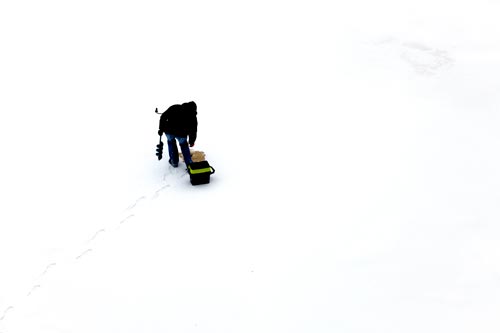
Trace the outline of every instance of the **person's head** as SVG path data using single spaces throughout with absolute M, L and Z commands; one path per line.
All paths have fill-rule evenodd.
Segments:
M 193 101 L 189 101 L 191 102 L 183 103 L 182 106 L 185 110 L 190 111 L 196 113 L 197 109 L 197 106 L 195 102 Z

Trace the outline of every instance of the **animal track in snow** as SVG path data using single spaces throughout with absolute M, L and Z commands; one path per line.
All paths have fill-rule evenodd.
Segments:
M 397 53 L 400 59 L 406 63 L 415 70 L 415 72 L 421 75 L 431 76 L 437 74 L 437 72 L 453 65 L 454 61 L 447 51 L 430 47 L 421 43 L 413 42 L 402 42 L 392 38 L 388 38 L 374 44 Z

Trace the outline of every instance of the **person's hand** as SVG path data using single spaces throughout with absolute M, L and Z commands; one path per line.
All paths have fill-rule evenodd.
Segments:
M 161 136 L 162 136 L 163 133 L 162 130 L 158 130 L 158 135 Z
M 192 147 L 196 144 L 192 143 L 188 146 Z

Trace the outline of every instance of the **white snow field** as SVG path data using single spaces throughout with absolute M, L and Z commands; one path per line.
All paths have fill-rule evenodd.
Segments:
M 247 1 L 43 1 L 5 0 L 0 5 L 0 204 L 0 333 L 220 332 L 274 333 L 278 332 L 491 333 L 500 331 L 500 115 L 500 42 L 499 3 L 494 1 L 367 1 Z M 191 186 L 182 166 L 175 170 L 154 155 L 159 117 L 152 111 L 192 100 L 198 104 L 199 132 L 195 148 L 204 151 L 216 171 L 208 185 Z

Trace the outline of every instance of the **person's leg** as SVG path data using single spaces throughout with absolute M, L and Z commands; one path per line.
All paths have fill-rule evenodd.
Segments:
M 187 139 L 187 137 L 177 137 L 177 139 L 179 142 L 179 143 L 186 165 L 187 166 L 192 163 L 192 161 L 189 146 Z
M 169 152 L 169 162 L 173 167 L 177 167 L 178 165 L 179 159 L 179 155 L 176 141 L 174 136 L 170 134 L 166 134 L 167 138 L 167 144 Z

